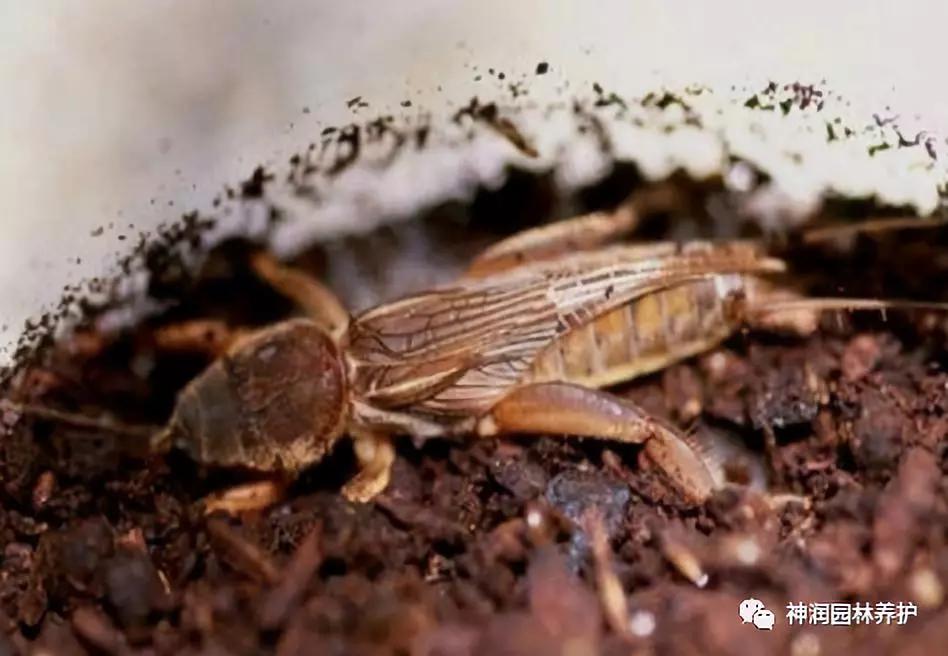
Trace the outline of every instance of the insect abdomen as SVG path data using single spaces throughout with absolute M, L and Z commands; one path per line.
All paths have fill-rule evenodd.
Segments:
M 743 287 L 742 276 L 728 274 L 705 279 L 649 294 L 604 314 L 592 321 L 571 331 L 544 349 L 535 361 L 530 377 L 531 382 L 560 380 L 591 387 L 606 387 L 658 370 L 674 362 L 711 348 L 731 334 L 735 325 L 727 306 Z

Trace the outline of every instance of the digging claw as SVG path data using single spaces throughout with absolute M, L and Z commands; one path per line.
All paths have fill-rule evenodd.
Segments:
M 204 501 L 204 514 L 209 515 L 221 511 L 229 515 L 236 515 L 263 510 L 281 501 L 285 495 L 285 486 L 279 482 L 271 480 L 267 480 L 237 486 L 207 497 Z

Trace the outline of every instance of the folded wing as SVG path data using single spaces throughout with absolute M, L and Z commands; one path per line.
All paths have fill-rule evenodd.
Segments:
M 755 274 L 783 271 L 783 262 L 763 255 L 755 245 L 739 242 L 720 244 L 697 242 L 682 245 L 620 246 L 580 254 L 534 266 L 528 265 L 481 280 L 461 280 L 455 285 L 418 294 L 372 309 L 356 318 L 351 327 L 349 353 L 355 392 L 368 402 L 391 408 L 410 407 L 413 411 L 457 416 L 483 413 L 524 376 L 542 348 L 602 314 L 645 295 L 694 280 L 722 274 L 744 273 Z

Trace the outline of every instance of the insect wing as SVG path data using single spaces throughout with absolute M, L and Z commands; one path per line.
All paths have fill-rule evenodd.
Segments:
M 366 399 L 379 395 L 398 398 L 389 391 L 400 386 L 411 389 L 410 402 L 414 408 L 438 414 L 463 415 L 482 413 L 523 376 L 541 350 L 557 338 L 611 310 L 644 295 L 689 281 L 725 273 L 762 273 L 782 270 L 782 263 L 743 244 L 704 244 L 651 251 L 644 256 L 641 247 L 616 247 L 565 258 L 552 265 L 527 266 L 480 280 L 463 280 L 457 285 L 412 296 L 372 309 L 357 318 L 352 326 L 349 356 L 354 369 L 354 389 Z M 461 376 L 457 371 L 459 362 L 467 367 Z

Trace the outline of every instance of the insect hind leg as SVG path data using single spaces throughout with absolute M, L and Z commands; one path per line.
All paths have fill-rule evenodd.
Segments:
M 841 312 L 874 311 L 880 312 L 884 319 L 888 310 L 914 311 L 948 311 L 948 303 L 932 301 L 918 301 L 906 299 L 889 299 L 787 296 L 771 300 L 758 301 L 747 308 L 743 323 L 752 328 L 793 334 L 803 337 L 813 334 L 819 326 L 819 316 L 825 312 Z
M 293 301 L 314 321 L 337 342 L 347 331 L 350 318 L 348 313 L 334 293 L 310 275 L 300 270 L 279 263 L 271 254 L 261 251 L 252 256 L 251 265 L 256 274 L 270 285 L 278 292 Z
M 576 435 L 630 443 L 644 443 L 645 453 L 686 499 L 695 503 L 704 502 L 717 486 L 708 466 L 677 430 L 658 421 L 632 402 L 601 391 L 567 383 L 554 382 L 527 385 L 515 389 L 495 405 L 477 424 L 477 433 L 483 437 L 509 433 L 535 433 Z
M 590 213 L 522 231 L 492 245 L 474 259 L 465 274 L 466 278 L 478 278 L 503 272 L 530 263 L 553 260 L 561 256 L 578 251 L 586 251 L 606 245 L 632 233 L 638 226 L 642 215 L 671 207 L 679 201 L 678 192 L 672 184 L 659 184 L 634 193 L 629 199 L 612 211 Z

